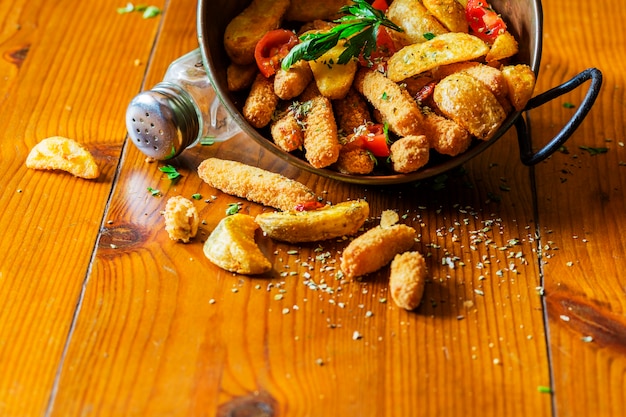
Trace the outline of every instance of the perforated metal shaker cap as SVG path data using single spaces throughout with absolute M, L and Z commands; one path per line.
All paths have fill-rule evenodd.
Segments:
M 151 90 L 140 93 L 130 102 L 126 112 L 126 124 L 129 135 L 134 145 L 146 155 L 158 160 L 164 160 L 172 158 L 178 155 L 184 150 L 195 142 L 198 137 L 200 127 L 197 113 L 194 106 L 186 92 L 176 85 L 159 83 Z

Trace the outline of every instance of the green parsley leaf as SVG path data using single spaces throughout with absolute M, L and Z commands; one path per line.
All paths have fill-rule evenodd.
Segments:
M 153 18 L 161 14 L 161 10 L 158 7 L 154 6 L 148 6 L 143 13 L 142 17 L 145 19 Z
M 580 148 L 579 149 L 586 151 L 592 156 L 594 156 L 600 154 L 606 153 L 608 152 L 608 148 L 604 147 L 591 147 L 582 145 L 578 147 Z
M 147 187 L 147 190 L 152 194 L 150 195 L 157 197 L 155 196 L 160 196 L 161 194 L 160 190 L 152 188 L 153 187 Z
M 196 193 L 191 196 L 191 197 L 196 200 L 200 200 L 202 197 L 203 196 L 199 193 Z
M 284 70 L 288 69 L 296 62 L 302 60 L 310 61 L 315 60 L 334 47 L 342 40 L 346 40 L 345 49 L 338 58 L 337 64 L 346 64 L 352 59 L 361 56 L 365 59 L 369 59 L 371 52 L 375 49 L 378 30 L 383 26 L 402 33 L 403 29 L 387 18 L 383 12 L 374 8 L 364 0 L 354 0 L 353 4 L 344 6 L 339 11 L 345 15 L 335 21 L 336 25 L 327 32 L 321 33 L 309 33 L 300 38 L 302 42 L 291 49 L 289 53 L 282 61 L 281 65 Z
M 200 144 L 203 146 L 210 146 L 214 144 L 215 142 L 215 137 L 208 136 L 200 139 Z
M 239 212 L 240 208 L 240 207 L 239 203 L 230 203 L 227 208 L 226 211 L 226 215 L 233 215 Z
M 180 177 L 181 175 L 176 169 L 170 165 L 165 165 L 167 166 L 160 167 L 159 170 L 167 175 L 168 179 L 173 180 L 174 180 Z
M 134 5 L 133 4 L 129 2 L 125 7 L 121 7 L 117 8 L 117 13 L 120 14 L 125 14 L 133 12 L 135 9 Z
M 431 40 L 435 38 L 436 36 L 435 34 L 431 32 L 426 32 L 428 33 L 424 33 L 423 36 L 426 40 Z

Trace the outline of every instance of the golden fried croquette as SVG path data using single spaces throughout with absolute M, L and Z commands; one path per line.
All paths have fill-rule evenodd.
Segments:
M 257 64 L 241 65 L 231 63 L 227 68 L 227 86 L 230 91 L 239 91 L 244 90 L 250 87 L 254 81 L 258 70 Z
M 453 156 L 459 155 L 467 150 L 471 144 L 472 138 L 468 131 L 454 121 L 439 115 L 433 112 L 427 112 L 425 115 L 425 122 L 426 136 L 431 148 L 441 154 Z
M 379 226 L 374 227 L 351 241 L 342 253 L 340 267 L 347 279 L 353 279 L 376 271 L 386 265 L 393 259 L 396 254 L 404 252 L 412 248 L 415 242 L 416 232 L 412 227 L 402 224 L 396 224 L 386 228 Z
M 39 170 L 61 170 L 72 174 L 77 177 L 88 179 L 95 179 L 99 177 L 100 171 L 94 157 L 83 145 L 72 139 L 59 136 L 55 136 L 44 139 L 33 147 L 29 153 L 25 163 L 27 168 Z
M 244 65 L 255 63 L 254 52 L 257 43 L 266 33 L 280 26 L 282 19 L 290 4 L 290 0 L 253 0 L 249 6 L 241 13 L 229 22 L 225 30 L 224 37 L 224 46 L 228 55 L 233 63 Z
M 313 75 L 310 68 L 309 61 L 301 60 L 293 64 L 288 70 L 280 69 L 277 70 L 274 81 L 274 92 L 281 100 L 289 100 L 296 97 L 301 94 L 308 85 L 313 80 Z
M 346 135 L 354 133 L 357 128 L 371 122 L 372 118 L 366 100 L 357 91 L 351 88 L 344 98 L 335 100 L 332 103 L 338 128 Z
M 257 74 L 243 108 L 242 112 L 244 117 L 250 124 L 256 128 L 261 128 L 266 126 L 270 121 L 278 105 L 279 99 L 274 92 L 273 82 L 273 78 L 266 78 L 261 74 Z
M 375 161 L 369 152 L 362 148 L 354 146 L 343 146 L 340 151 L 338 159 L 336 163 L 336 167 L 339 172 L 352 175 L 356 174 L 359 175 L 366 175 L 372 172 L 375 167 Z
M 461 72 L 446 77 L 437 84 L 434 91 L 433 98 L 439 110 L 447 117 L 453 120 L 469 131 L 473 135 L 482 140 L 488 140 L 494 135 L 506 118 L 506 112 L 491 91 L 480 81 L 468 74 Z
M 428 139 L 423 135 L 410 135 L 399 139 L 393 143 L 390 147 L 392 167 L 395 172 L 404 173 L 414 172 L 428 163 L 429 157 L 429 151 L 430 147 Z
M 214 158 L 208 158 L 198 166 L 198 173 L 201 179 L 211 186 L 220 190 L 225 193 L 243 198 L 261 204 L 281 210 L 292 210 L 300 204 L 313 203 L 318 202 L 314 192 L 303 184 L 279 174 L 270 172 L 257 167 L 250 166 L 239 162 Z
M 292 110 L 287 110 L 278 118 L 271 122 L 270 131 L 273 141 L 282 149 L 287 152 L 291 152 L 302 147 L 304 138 L 301 124 L 297 119 Z
M 421 126 L 424 117 L 417 104 L 406 90 L 377 71 L 373 71 L 365 69 L 361 69 L 356 75 L 354 84 L 356 89 L 379 111 L 383 118 L 389 125 L 390 130 L 400 136 L 418 135 L 423 134 L 423 130 Z
M 304 138 L 303 142 L 305 150 L 305 157 L 310 164 L 316 168 L 321 168 L 326 167 L 336 162 L 339 156 L 340 146 L 338 139 L 337 127 L 332 107 L 331 101 L 327 98 L 321 95 L 317 89 L 315 83 L 311 83 L 300 97 L 300 102 L 305 103 L 309 103 L 304 114 Z
M 426 280 L 428 275 L 428 271 L 424 257 L 418 251 L 409 251 L 396 255 L 392 261 L 390 267 L 390 272 L 389 289 L 391 297 L 396 305 L 407 310 L 412 310 L 418 307 L 421 301 L 423 294 Z
M 199 225 L 199 218 L 197 210 L 192 201 L 180 196 L 175 196 L 168 199 L 165 209 L 163 213 L 165 221 L 165 229 L 171 239 L 185 243 L 189 242 L 191 238 L 195 237 L 197 233 Z

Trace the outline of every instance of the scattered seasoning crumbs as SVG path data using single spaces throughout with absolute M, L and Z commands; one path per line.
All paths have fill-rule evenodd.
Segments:
M 315 363 L 319 366 L 323 366 L 324 364 L 324 363 L 323 359 L 319 358 L 318 357 L 315 361 Z
M 552 393 L 552 389 L 548 386 L 541 386 L 541 385 L 537 387 L 538 391 L 538 392 L 546 394 L 550 394 Z
M 482 290 L 478 289 L 474 289 L 474 292 L 479 295 L 482 296 L 484 296 L 484 292 Z
M 570 317 L 566 315 L 560 315 L 560 319 L 566 322 L 569 322 L 570 321 Z
M 584 336 L 580 339 L 584 342 L 589 343 L 593 341 L 593 337 L 591 336 Z
M 290 311 L 290 309 L 288 308 L 283 308 L 282 310 L 282 314 L 284 315 L 289 313 Z
M 214 299 L 210 299 L 209 302 L 209 304 L 215 304 L 216 302 L 216 300 Z
M 362 339 L 363 336 L 357 331 L 354 331 L 352 337 L 353 340 L 357 340 Z
M 118 247 L 118 246 L 114 244 L 110 244 L 110 247 L 113 249 L 117 249 Z
M 290 250 L 286 252 L 288 253 L 286 254 L 291 255 L 297 255 L 299 252 L 296 250 Z
M 279 301 L 283 299 L 284 298 L 283 294 L 277 294 L 274 296 L 274 300 Z

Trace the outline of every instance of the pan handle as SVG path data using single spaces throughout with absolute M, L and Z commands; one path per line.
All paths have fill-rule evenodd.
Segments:
M 564 83 L 530 99 L 524 111 L 527 111 L 538 107 L 578 87 L 587 80 L 591 80 L 591 83 L 583 100 L 574 114 L 557 135 L 552 139 L 541 149 L 533 153 L 530 134 L 530 128 L 526 120 L 522 117 L 518 117 L 515 123 L 520 151 L 520 157 L 522 162 L 527 166 L 534 165 L 542 161 L 551 155 L 563 145 L 580 125 L 589 112 L 599 93 L 602 82 L 602 73 L 596 68 L 588 68 Z

